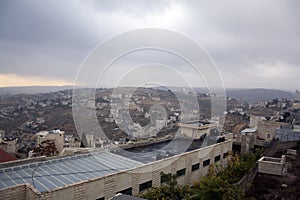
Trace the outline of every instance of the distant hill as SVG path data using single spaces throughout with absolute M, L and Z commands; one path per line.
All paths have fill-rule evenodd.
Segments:
M 290 100 L 294 100 L 294 93 L 287 91 L 272 89 L 262 89 L 258 88 L 254 89 L 238 88 L 239 89 L 233 88 L 226 88 L 226 96 L 229 97 L 239 100 L 241 102 L 254 102 L 267 101 L 272 100 L 276 98 L 286 98 Z M 193 88 L 193 90 L 194 91 L 198 93 L 209 93 L 209 92 L 208 88 L 200 87 L 196 87 L 198 88 Z M 214 88 L 210 91 L 219 94 L 223 94 L 223 88 Z M 183 88 L 179 87 L 167 87 L 174 91 L 183 91 Z M 165 87 L 156 87 L 156 89 L 165 90 L 167 89 Z M 191 89 L 186 88 L 185 91 L 192 91 Z
M 9 94 L 13 95 L 16 94 L 29 94 L 44 93 L 55 92 L 63 90 L 71 89 L 74 87 L 72 86 L 20 86 L 18 87 L 6 87 L 0 88 L 0 95 L 4 95 Z
M 290 92 L 286 91 L 271 89 L 226 89 L 226 93 L 227 97 L 235 98 L 236 99 L 245 102 L 255 102 L 272 100 L 276 98 L 286 98 L 290 100 L 293 100 L 294 98 L 294 94 Z
M 272 100 L 276 98 L 286 98 L 290 100 L 294 100 L 294 94 L 291 92 L 279 90 L 271 89 L 240 89 L 226 88 L 226 96 L 229 97 L 234 98 L 240 101 L 245 102 L 255 102 Z M 6 87 L 0 88 L 0 95 L 4 95 L 9 94 L 13 95 L 16 94 L 29 94 L 44 93 L 55 92 L 69 89 L 73 89 L 73 86 L 26 86 L 22 87 Z M 173 91 L 183 91 L 183 88 L 179 87 L 174 87 L 154 87 L 155 89 L 166 90 L 170 89 Z M 208 93 L 208 88 L 193 88 L 198 93 Z M 217 89 L 215 90 L 218 94 L 221 89 Z

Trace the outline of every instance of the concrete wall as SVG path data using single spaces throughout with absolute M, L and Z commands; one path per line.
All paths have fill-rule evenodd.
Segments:
M 26 192 L 26 186 L 18 186 L 13 189 L 15 194 L 23 197 L 19 199 L 53 200 L 74 199 L 95 199 L 104 197 L 107 199 L 126 189 L 132 189 L 132 194 L 135 195 L 140 192 L 140 184 L 152 181 L 152 186 L 160 186 L 161 182 L 160 172 L 176 174 L 178 170 L 185 169 L 185 174 L 177 178 L 179 184 L 192 184 L 196 181 L 199 181 L 202 176 L 206 175 L 209 167 L 209 165 L 203 167 L 203 161 L 210 159 L 210 164 L 214 163 L 215 157 L 220 155 L 220 160 L 218 164 L 223 165 L 227 165 L 227 158 L 223 158 L 223 154 L 226 153 L 232 149 L 232 139 L 224 142 L 202 148 L 176 156 L 168 158 L 151 163 L 129 170 L 112 174 L 111 175 L 71 185 L 56 189 L 50 192 L 39 194 L 41 193 L 34 193 Z M 199 169 L 192 171 L 192 165 L 196 164 L 199 163 Z M 0 195 L 4 193 L 8 193 L 12 188 L 0 191 Z M 7 199 L 16 199 L 10 197 L 10 195 L 6 195 Z
M 6 189 L 1 189 L 0 192 L 0 199 L 14 199 L 25 200 L 26 198 L 26 185 L 22 185 L 14 187 L 13 187 Z
M 202 129 L 201 127 L 199 128 L 191 125 L 187 125 L 183 124 L 178 126 L 180 127 L 180 132 L 181 133 L 189 137 L 194 139 L 198 139 L 205 134 L 209 132 L 209 129 L 207 125 L 207 128 L 203 127 Z
M 258 172 L 263 173 L 275 175 L 285 175 L 286 171 L 285 166 L 285 157 L 283 154 L 282 158 L 263 157 L 262 158 L 258 160 Z
M 282 142 L 289 141 L 300 141 L 300 126 L 296 125 L 294 125 L 293 128 L 287 128 L 283 127 L 279 128 L 276 129 L 276 139 L 277 139 Z
M 40 193 L 34 189 L 31 185 L 27 183 L 28 184 L 24 184 L 6 189 L 0 189 L 0 199 L 6 200 L 7 199 L 16 200 L 14 199 L 21 200 L 36 200 L 38 199 L 38 195 L 40 195 Z
M 277 121 L 270 121 L 262 120 L 258 122 L 258 131 L 257 136 L 259 139 L 263 139 L 267 142 L 270 142 L 274 137 L 275 139 L 276 132 L 276 128 L 281 127 L 279 126 L 285 123 L 275 122 Z
M 17 141 L 15 140 L 11 140 L 13 141 L 2 141 L 2 143 L 0 143 L 0 148 L 4 150 L 9 153 L 13 154 L 16 153 L 16 143 Z
M 251 151 L 254 149 L 255 140 L 255 136 L 250 136 L 242 135 L 241 146 L 241 153 L 243 153 Z

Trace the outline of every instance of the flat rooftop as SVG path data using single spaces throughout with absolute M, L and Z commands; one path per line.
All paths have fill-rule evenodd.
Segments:
M 205 129 L 209 129 L 211 125 L 209 124 L 202 124 L 198 122 L 191 122 L 189 123 L 179 123 L 178 126 L 180 127 L 184 127 L 189 128 L 202 130 Z
M 120 149 L 113 152 L 113 153 L 144 163 L 149 163 L 169 157 L 171 157 L 175 155 L 177 155 L 203 147 L 203 139 L 196 140 L 192 141 L 191 139 L 172 139 L 174 140 L 161 142 L 149 145 L 142 146 L 124 150 L 120 150 Z
M 0 189 L 14 186 L 26 183 L 29 183 L 35 187 L 38 191 L 43 192 L 49 191 L 58 188 L 83 181 L 89 180 L 95 178 L 102 177 L 117 172 L 134 168 L 143 163 L 109 152 L 98 152 L 94 153 L 90 153 L 81 155 L 77 155 L 45 161 L 21 165 L 0 169 Z

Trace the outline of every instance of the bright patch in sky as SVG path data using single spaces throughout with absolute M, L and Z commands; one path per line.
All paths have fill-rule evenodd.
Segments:
M 0 74 L 0 87 L 22 86 L 60 86 L 71 85 L 74 83 L 63 80 L 61 80 L 52 79 L 46 77 L 30 76 L 22 76 L 14 74 Z

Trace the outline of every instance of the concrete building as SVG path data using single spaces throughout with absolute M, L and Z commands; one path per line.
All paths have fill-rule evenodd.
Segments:
M 251 151 L 254 149 L 255 142 L 257 134 L 257 127 L 252 127 L 254 128 L 247 128 L 241 131 L 241 153 L 243 153 Z
M 210 124 L 205 124 L 198 122 L 193 122 L 191 123 L 180 123 L 178 124 L 180 131 L 180 133 L 186 136 L 194 139 L 198 139 L 202 137 L 209 132 Z
M 7 152 L 11 154 L 15 154 L 16 153 L 17 139 L 15 138 L 10 137 L 6 137 L 2 138 L 0 135 L 0 148 Z
M 300 102 L 300 91 L 298 90 L 296 90 L 295 95 L 295 101 L 296 101 Z
M 0 144 L 2 141 L 2 139 L 5 135 L 5 131 L 1 130 L 0 131 Z
M 228 139 L 222 142 L 163 158 L 157 160 L 157 156 L 158 151 L 141 153 L 139 159 L 136 159 L 135 152 L 131 156 L 125 152 L 127 156 L 122 156 L 122 151 L 119 149 L 114 149 L 109 152 L 103 151 L 79 155 L 70 156 L 25 164 L 20 164 L 8 167 L 6 163 L 5 168 L 0 168 L 0 197 L 6 199 L 23 199 L 44 200 L 53 199 L 57 200 L 64 199 L 97 199 L 106 200 L 114 196 L 119 193 L 131 195 L 135 195 L 148 189 L 155 186 L 160 186 L 162 182 L 160 172 L 177 174 L 177 180 L 179 184 L 192 184 L 203 176 L 207 174 L 210 164 L 217 163 L 221 165 L 227 165 L 228 153 L 232 148 L 232 139 Z M 177 146 L 166 148 L 167 152 L 170 148 L 170 152 L 178 150 Z M 228 134 L 228 138 L 232 138 L 232 134 Z
M 285 122 L 280 122 L 273 120 L 267 120 L 263 117 L 251 116 L 250 119 L 250 125 L 249 123 L 250 128 L 247 128 L 241 131 L 241 134 L 237 134 L 235 142 L 240 143 L 241 145 L 241 151 L 244 152 L 250 151 L 256 146 L 266 147 L 275 137 L 276 139 L 276 130 L 279 126 L 283 125 L 287 125 L 286 124 Z
M 59 153 L 61 153 L 64 147 L 64 131 L 56 130 L 53 130 L 49 131 L 43 131 L 36 133 L 37 145 L 37 146 L 41 145 L 43 141 L 49 140 L 54 141 L 56 149 L 57 149 Z
M 263 173 L 282 176 L 286 175 L 287 171 L 287 167 L 285 166 L 286 160 L 285 155 L 281 155 L 283 156 L 280 158 L 267 157 L 263 157 L 258 160 L 258 172 Z
M 280 122 L 269 120 L 262 120 L 258 122 L 258 124 L 257 139 L 262 140 L 266 142 L 270 142 L 272 139 L 276 138 L 276 129 L 280 126 L 286 124 L 282 122 Z
M 282 142 L 287 141 L 299 141 L 300 139 L 300 126 L 298 125 L 294 125 L 294 123 L 293 123 L 289 125 L 282 125 L 276 129 L 276 139 Z
M 88 134 L 87 136 L 86 134 L 87 147 L 90 148 L 95 148 L 95 142 L 94 135 L 92 135 Z
M 254 128 L 247 128 L 241 131 L 241 134 L 247 136 L 256 136 L 257 134 L 257 127 L 252 127 Z
M 276 130 L 279 126 L 283 125 L 287 125 L 286 124 L 285 122 L 280 122 L 273 120 L 266 120 L 265 117 L 250 116 L 250 127 L 257 127 L 257 138 L 255 139 L 262 141 L 260 142 L 265 142 L 267 143 L 274 139 L 276 135 Z M 256 142 L 259 143 L 259 141 Z

